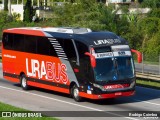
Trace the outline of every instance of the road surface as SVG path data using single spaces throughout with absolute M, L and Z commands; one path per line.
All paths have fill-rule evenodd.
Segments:
M 121 120 L 133 120 L 142 119 L 142 118 L 126 116 L 121 115 L 118 111 L 149 111 L 160 111 L 160 91 L 152 89 L 140 87 L 136 87 L 136 95 L 134 96 L 128 97 L 118 98 L 113 101 L 109 100 L 103 101 L 96 101 L 86 100 L 82 102 L 76 102 L 71 98 L 67 95 L 51 91 L 48 91 L 34 88 L 28 91 L 27 92 L 22 90 L 20 86 L 17 84 L 12 83 L 3 79 L 2 77 L 2 73 L 1 66 L 0 67 L 0 102 L 2 102 L 13 105 L 18 107 L 27 109 L 33 111 L 71 111 L 70 115 L 75 115 L 74 111 L 94 111 L 91 114 L 88 112 L 89 115 L 84 119 L 87 120 L 98 120 L 96 119 L 105 120 L 112 120 L 116 118 L 116 119 Z M 83 119 L 80 116 L 85 116 L 82 112 L 78 112 L 77 116 L 79 116 L 80 117 L 63 117 L 65 116 L 60 117 L 61 119 L 68 120 L 79 120 Z M 99 117 L 95 114 L 99 111 L 103 111 L 107 114 L 109 114 L 114 117 Z

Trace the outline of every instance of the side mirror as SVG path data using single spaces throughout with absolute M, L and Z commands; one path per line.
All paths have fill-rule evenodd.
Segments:
M 138 64 L 139 63 L 143 62 L 142 61 L 142 55 L 139 51 L 132 49 L 131 48 L 131 52 L 136 53 L 137 57 Z
M 85 56 L 86 55 L 90 57 L 91 65 L 94 69 L 96 66 L 96 60 L 94 56 L 90 53 L 89 52 L 85 52 Z

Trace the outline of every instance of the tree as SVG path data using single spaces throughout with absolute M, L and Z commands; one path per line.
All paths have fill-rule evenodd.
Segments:
M 142 3 L 142 7 L 156 8 L 160 8 L 160 1 L 158 0 L 144 0 Z
M 148 13 L 148 17 L 155 17 L 160 18 L 160 8 L 152 8 L 152 10 Z
M 24 12 L 24 21 L 28 22 L 32 22 L 33 15 L 34 11 L 33 13 L 33 9 L 32 5 L 31 0 L 27 0 L 27 1 L 25 5 Z
M 8 0 L 4 0 L 4 11 L 8 11 Z
M 114 20 L 115 18 L 115 12 L 113 12 L 113 7 L 108 7 L 101 3 L 97 3 L 96 0 L 75 0 L 76 4 L 70 3 L 64 4 L 64 6 L 54 7 L 54 18 L 52 19 L 57 25 L 58 26 L 65 26 L 82 27 L 87 27 L 92 29 L 93 30 L 103 30 L 116 31 L 116 25 Z

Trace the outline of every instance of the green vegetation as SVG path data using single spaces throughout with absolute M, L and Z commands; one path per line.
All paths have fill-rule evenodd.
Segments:
M 6 112 L 11 111 L 15 112 L 18 111 L 16 112 L 20 111 L 27 112 L 27 110 L 16 107 L 6 104 L 0 102 L 0 111 L 3 111 L 1 112 L 6 111 Z M 3 120 L 10 120 L 8 119 L 15 120 L 57 120 L 59 119 L 48 117 L 39 117 L 35 118 L 37 117 L 33 118 L 24 118 L 26 117 L 22 118 L 21 117 L 7 118 L 3 118 L 1 117 L 0 119 Z
M 24 21 L 28 22 L 32 22 L 33 12 L 32 4 L 31 0 L 27 0 L 26 5 L 25 3 L 24 14 Z
M 4 3 L 4 11 L 8 11 L 8 0 L 5 0 Z
M 155 82 L 151 80 L 136 80 L 136 82 L 138 86 L 142 86 L 156 89 L 160 89 L 160 82 Z
M 95 31 L 100 30 L 107 31 L 111 31 L 126 39 L 129 43 L 131 48 L 139 50 L 144 53 L 144 57 L 146 61 L 158 62 L 158 57 L 160 53 L 160 13 L 160 4 L 159 0 L 143 0 L 139 0 L 140 3 L 136 5 L 142 8 L 146 7 L 151 9 L 151 11 L 147 14 L 141 14 L 129 13 L 128 10 L 128 6 L 119 7 L 119 8 L 115 10 L 115 6 L 111 5 L 107 6 L 102 3 L 97 3 L 96 1 L 98 0 L 65 0 L 69 3 L 67 3 L 61 6 L 53 6 L 52 10 L 53 10 L 52 18 L 48 19 L 40 18 L 38 22 L 31 22 L 33 14 L 33 12 L 30 5 L 30 12 L 26 10 L 25 11 L 25 16 L 30 15 L 29 18 L 25 17 L 25 22 L 19 21 L 17 21 L 18 15 L 13 15 L 12 19 L 9 18 L 6 12 L 0 12 L 0 40 L 2 36 L 2 31 L 7 28 L 33 26 L 42 26 L 40 27 L 52 26 L 56 27 L 57 26 L 63 26 L 82 27 L 86 27 L 90 28 Z M 124 14 L 120 15 L 116 14 L 118 10 L 122 10 Z M 31 1 L 29 0 L 25 0 L 26 6 L 27 9 L 27 3 Z M 59 0 L 55 0 L 53 1 L 57 1 Z
M 0 111 L 27 111 L 25 110 L 20 108 L 14 107 L 10 105 L 6 104 L 0 102 Z

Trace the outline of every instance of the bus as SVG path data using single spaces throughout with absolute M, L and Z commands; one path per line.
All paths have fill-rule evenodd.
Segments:
M 22 89 L 26 90 L 31 86 L 43 88 L 72 95 L 75 101 L 80 101 L 84 98 L 94 99 L 98 100 L 99 99 L 115 98 L 123 96 L 132 96 L 135 92 L 135 88 L 136 80 L 134 63 L 132 53 L 136 53 L 138 62 L 141 62 L 141 53 L 138 51 L 130 48 L 127 41 L 119 36 L 111 32 L 105 31 L 93 31 L 88 28 L 57 27 L 48 27 L 44 28 L 38 27 L 24 27 L 20 28 L 15 28 L 7 29 L 3 31 L 2 47 L 2 53 L 3 73 L 4 79 L 6 79 L 13 82 L 20 83 Z

